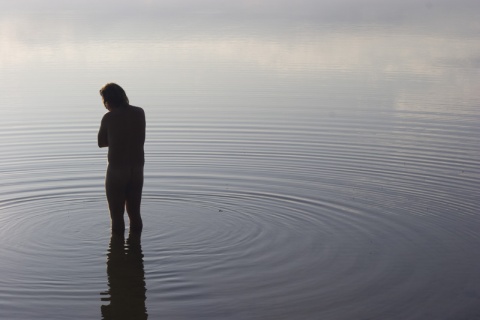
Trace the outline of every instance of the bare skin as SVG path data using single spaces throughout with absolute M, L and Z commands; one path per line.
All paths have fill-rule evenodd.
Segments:
M 140 210 L 143 182 L 144 152 L 145 132 L 145 115 L 143 109 L 130 105 L 112 106 L 105 102 L 106 108 L 110 111 L 103 116 L 98 136 L 98 147 L 108 147 L 108 165 L 105 182 L 106 192 L 112 224 L 112 232 L 118 234 L 123 234 L 125 230 L 124 215 L 125 207 L 129 216 L 131 232 L 141 232 L 143 227 Z

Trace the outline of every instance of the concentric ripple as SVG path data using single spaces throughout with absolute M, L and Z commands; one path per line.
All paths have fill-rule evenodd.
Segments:
M 444 150 L 455 145 L 455 136 L 436 134 L 428 149 L 422 149 L 407 133 L 401 142 L 394 138 L 406 124 L 404 117 L 398 127 L 385 127 L 367 119 L 350 129 L 350 117 L 316 126 L 305 118 L 286 127 L 279 121 L 243 123 L 239 120 L 224 119 L 222 126 L 211 125 L 199 127 L 192 121 L 190 132 L 179 134 L 176 127 L 163 127 L 153 120 L 148 149 L 143 207 L 145 228 L 139 249 L 109 244 L 109 223 L 103 191 L 104 153 L 80 153 L 80 157 L 55 156 L 25 157 L 18 163 L 13 156 L 31 145 L 4 147 L 3 169 L 4 185 L 1 189 L 0 246 L 2 278 L 0 296 L 3 313 L 27 320 L 38 312 L 60 319 L 73 310 L 81 317 L 114 314 L 123 293 L 137 287 L 129 296 L 141 314 L 169 318 L 248 319 L 316 319 L 319 314 L 328 319 L 350 319 L 354 316 L 395 319 L 418 319 L 425 315 L 457 314 L 473 310 L 478 292 L 478 269 L 480 262 L 474 255 L 480 241 L 477 228 L 479 204 L 475 199 L 477 165 L 469 159 L 468 137 L 463 148 L 450 153 Z M 127 280 L 129 272 L 138 275 L 138 280 Z M 33 308 L 21 308 L 27 301 Z M 371 135 L 383 137 L 364 140 Z M 84 309 L 85 304 L 96 307 Z
M 478 88 L 478 24 L 473 23 L 474 1 L 422 3 L 407 1 L 372 7 L 352 1 L 262 1 L 186 1 L 118 1 L 113 9 L 110 3 L 37 2 L 7 1 L 0 14 L 0 320 L 58 319 L 277 320 L 457 320 L 480 319 L 480 198 L 480 118 Z M 97 129 L 104 111 L 97 89 L 106 81 L 117 81 L 125 88 L 132 103 L 145 109 L 147 119 L 145 181 L 142 204 L 143 235 L 112 236 L 104 189 L 107 150 L 96 147 Z

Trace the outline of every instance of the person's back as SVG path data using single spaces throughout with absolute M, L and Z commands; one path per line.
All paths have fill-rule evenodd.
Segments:
M 106 132 L 109 150 L 108 151 L 108 161 L 110 166 L 144 166 L 145 117 L 143 109 L 129 105 L 113 109 L 105 115 L 102 121 L 102 126 Z
M 129 216 L 131 232 L 141 232 L 143 227 L 140 211 L 143 183 L 145 128 L 145 115 L 143 109 L 130 105 L 124 90 L 116 84 L 110 83 L 103 87 L 100 91 L 105 107 L 110 111 L 103 116 L 98 136 L 98 147 L 108 147 L 108 164 L 105 182 L 106 192 L 112 224 L 112 233 L 123 234 L 125 227 L 123 218 L 125 207 Z

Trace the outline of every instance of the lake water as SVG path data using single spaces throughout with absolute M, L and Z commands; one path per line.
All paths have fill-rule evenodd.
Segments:
M 399 319 L 480 319 L 480 17 L 479 1 L 382 1 L 378 0 L 220 1 L 11 1 L 2 1 L 0 29 L 0 319 L 330 319 L 334 320 Z M 145 228 L 141 239 L 110 239 L 110 224 L 103 184 L 106 165 L 106 150 L 97 148 L 96 135 L 104 109 L 97 90 L 111 80 L 124 87 L 132 104 L 143 107 L 147 115 L 146 174 L 142 207 Z

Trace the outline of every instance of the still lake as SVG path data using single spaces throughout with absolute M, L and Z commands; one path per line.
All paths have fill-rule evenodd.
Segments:
M 247 1 L 194 0 L 178 1 L 6 1 L 1 1 L 0 22 L 0 319 L 316 319 L 347 320 L 380 319 L 480 319 L 480 3 L 476 1 L 351 0 Z M 117 82 L 125 89 L 132 104 L 144 108 L 147 118 L 146 161 L 142 212 L 145 226 L 142 238 L 111 242 L 104 183 L 107 150 L 97 148 L 96 135 L 104 111 L 98 91 L 106 82 Z

